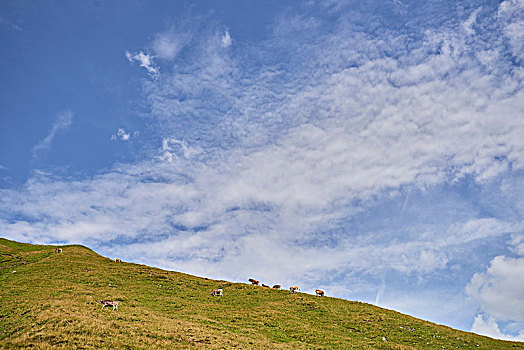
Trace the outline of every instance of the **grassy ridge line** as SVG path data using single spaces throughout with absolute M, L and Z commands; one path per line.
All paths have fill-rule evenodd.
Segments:
M 290 295 L 288 291 L 278 291 L 242 284 L 211 280 L 130 263 L 115 263 L 82 246 L 63 246 L 63 254 L 54 253 L 55 246 L 38 246 L 0 239 L 0 348 L 36 347 L 41 348 L 175 348 L 302 349 L 420 349 L 424 348 L 443 349 L 524 349 L 524 344 L 496 340 L 434 324 L 368 304 L 333 298 L 318 298 L 307 294 Z M 97 301 L 103 299 L 120 300 L 119 310 L 102 309 Z M 210 292 L 216 288 L 224 288 L 224 297 L 211 297 Z

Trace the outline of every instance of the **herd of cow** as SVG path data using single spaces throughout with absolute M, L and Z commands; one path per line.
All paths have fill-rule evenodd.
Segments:
M 214 289 L 211 294 L 213 296 L 223 296 L 223 289 Z M 277 284 L 276 284 L 271 287 L 268 285 L 262 283 L 261 286 L 266 288 L 270 288 L 274 289 L 281 290 L 281 285 Z M 261 282 L 252 278 L 251 278 L 247 280 L 253 285 L 259 286 Z M 299 290 L 298 286 L 292 286 L 288 289 L 290 289 L 290 293 L 293 294 L 297 293 Z M 317 298 L 318 297 L 323 297 L 325 292 L 319 289 L 317 289 L 315 290 Z M 122 262 L 120 258 L 115 258 L 114 261 L 117 262 Z
M 214 289 L 211 294 L 213 296 L 223 296 L 223 289 Z M 272 287 L 268 286 L 270 285 L 263 284 L 261 286 L 266 288 L 270 288 L 280 290 L 282 286 L 277 284 Z M 297 286 L 292 286 L 289 288 L 291 294 L 295 294 L 299 291 L 299 287 Z M 260 285 L 260 281 L 251 278 L 248 280 L 252 285 L 256 285 L 256 286 Z M 316 289 L 316 296 L 319 297 L 323 297 L 325 292 L 319 289 Z
M 114 311 L 118 309 L 118 301 L 102 300 L 98 302 L 101 303 L 103 308 L 107 306 L 112 306 Z M 223 296 L 223 289 L 214 289 L 211 294 L 213 296 Z M 261 286 L 266 288 L 270 288 L 274 289 L 281 290 L 281 285 L 277 284 L 272 287 L 268 285 L 262 283 Z M 299 286 L 292 286 L 289 288 L 291 294 L 296 294 L 299 290 Z M 260 281 L 250 278 L 248 281 L 253 285 L 260 286 Z M 316 289 L 316 297 L 324 297 L 324 291 L 320 290 L 321 289 Z M 62 253 L 62 248 L 56 248 L 54 253 Z M 115 258 L 114 261 L 117 262 L 122 262 L 120 258 Z

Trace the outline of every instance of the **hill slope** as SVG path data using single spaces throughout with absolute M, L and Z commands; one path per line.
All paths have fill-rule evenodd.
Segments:
M 63 253 L 54 253 L 55 246 L 31 245 L 0 239 L 0 348 L 36 347 L 93 348 L 223 348 L 342 349 L 346 348 L 379 349 L 445 348 L 476 349 L 524 349 L 524 344 L 496 340 L 434 324 L 392 311 L 379 308 L 368 304 L 327 297 L 321 298 L 304 294 L 290 295 L 289 291 L 280 291 L 242 284 L 211 280 L 130 263 L 116 263 L 82 246 L 63 246 Z M 102 310 L 97 301 L 103 299 L 118 300 L 120 304 L 117 312 L 107 308 Z M 215 288 L 224 288 L 224 297 L 213 297 L 209 294 Z

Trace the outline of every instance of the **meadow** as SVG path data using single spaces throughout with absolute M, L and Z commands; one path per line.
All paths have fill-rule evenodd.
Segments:
M 155 349 L 178 348 L 243 349 L 499 349 L 524 349 L 524 343 L 501 341 L 439 325 L 364 303 L 329 297 L 319 297 L 302 293 L 291 295 L 288 290 L 275 290 L 246 284 L 208 279 L 127 262 L 115 262 L 85 247 L 76 245 L 62 246 L 63 253 L 55 253 L 56 246 L 24 244 L 0 238 L 0 347 L 6 349 L 33 348 L 104 349 Z M 102 309 L 98 301 L 103 299 L 119 301 L 118 310 L 114 311 L 109 307 Z M 211 291 L 222 287 L 224 297 L 212 297 Z

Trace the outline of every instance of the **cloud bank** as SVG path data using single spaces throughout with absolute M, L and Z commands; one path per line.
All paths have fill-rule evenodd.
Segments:
M 514 341 L 524 341 L 524 333 L 520 332 L 518 336 L 514 336 L 503 334 L 500 330 L 498 325 L 495 320 L 491 316 L 486 322 L 483 317 L 480 313 L 475 319 L 472 327 L 471 331 L 476 333 L 498 339 Z

